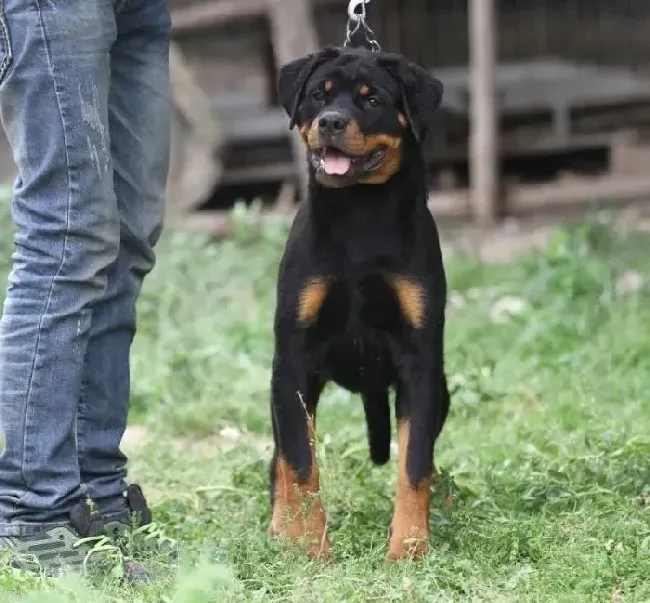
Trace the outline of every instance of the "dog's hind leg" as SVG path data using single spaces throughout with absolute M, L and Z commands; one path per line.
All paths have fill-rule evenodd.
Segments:
M 385 390 L 362 394 L 365 415 L 366 419 L 371 461 L 377 465 L 383 465 L 388 462 L 390 455 L 391 429 L 390 409 L 388 391 Z
M 315 445 L 315 420 L 316 408 L 323 385 L 316 376 L 307 374 L 297 357 L 283 355 L 276 353 L 273 364 L 271 395 L 272 416 L 275 446 L 270 471 L 272 518 L 268 531 L 269 536 L 284 536 L 292 543 L 305 545 L 308 555 L 314 557 L 329 553 L 330 547 L 326 532 L 326 516 L 319 497 L 319 473 Z

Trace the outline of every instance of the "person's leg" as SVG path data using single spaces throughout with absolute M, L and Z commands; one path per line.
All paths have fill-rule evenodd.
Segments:
M 104 297 L 94 308 L 86 353 L 84 378 L 78 420 L 78 449 L 81 478 L 90 496 L 105 516 L 113 516 L 125 511 L 126 458 L 120 450 L 120 442 L 126 426 L 130 392 L 130 349 L 136 327 L 136 303 L 144 278 L 154 265 L 154 248 L 162 228 L 169 158 L 171 105 L 168 62 L 171 25 L 167 0 L 127 0 L 117 12 L 117 39 L 111 51 L 111 80 L 109 100 L 109 126 L 114 167 L 114 185 L 121 219 L 121 241 L 118 257 L 108 270 L 108 287 Z
M 120 230 L 110 151 L 108 104 L 110 77 L 110 49 L 117 35 L 112 0 L 67 0 L 63 3 L 40 0 L 4 0 L 0 33 L 6 68 L 0 84 L 0 112 L 18 170 L 13 197 L 13 212 L 17 228 L 13 264 L 0 325 L 0 423 L 5 447 L 0 458 L 0 537 L 25 537 L 68 522 L 71 511 L 83 497 L 75 434 L 75 428 L 86 349 L 94 303 L 105 294 L 108 268 L 118 255 Z

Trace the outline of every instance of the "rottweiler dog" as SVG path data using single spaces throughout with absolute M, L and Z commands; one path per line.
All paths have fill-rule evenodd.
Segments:
M 331 381 L 362 397 L 371 459 L 377 465 L 385 464 L 390 457 L 391 421 L 389 390 L 394 388 L 398 443 L 397 489 L 387 557 L 391 559 L 422 555 L 427 549 L 431 484 L 435 473 L 434 446 L 448 414 L 449 396 L 443 364 L 443 332 L 445 323 L 446 281 L 437 228 L 427 206 L 426 166 L 422 146 L 433 114 L 442 101 L 443 86 L 429 72 L 399 55 L 356 48 L 328 47 L 282 66 L 278 79 L 279 99 L 290 118 L 290 129 L 297 125 L 305 143 L 310 175 L 308 199 L 298 207 L 279 269 L 274 327 L 275 346 L 272 369 L 271 404 L 275 448 L 270 468 L 272 519 L 267 533 L 307 545 L 307 554 L 316 556 L 330 552 L 325 513 L 319 498 L 319 472 L 314 447 L 317 402 L 325 385 Z

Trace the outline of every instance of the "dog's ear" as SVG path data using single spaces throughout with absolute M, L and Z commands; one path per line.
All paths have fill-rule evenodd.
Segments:
M 341 50 L 331 45 L 318 52 L 306 55 L 283 66 L 280 70 L 278 80 L 278 93 L 280 102 L 290 118 L 290 130 L 295 126 L 296 117 L 308 79 L 316 68 L 327 61 L 339 56 Z
M 392 55 L 382 60 L 383 64 L 400 84 L 403 109 L 408 121 L 411 132 L 417 142 L 422 142 L 426 137 L 429 126 L 435 112 L 441 104 L 444 89 L 443 84 L 426 70 L 420 66 L 396 55 Z

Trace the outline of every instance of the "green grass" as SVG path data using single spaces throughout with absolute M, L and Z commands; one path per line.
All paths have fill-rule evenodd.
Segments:
M 452 411 L 438 446 L 438 463 L 455 500 L 449 509 L 435 496 L 431 519 L 431 553 L 420 563 L 386 564 L 385 558 L 396 473 L 394 457 L 385 468 L 373 468 L 368 459 L 360 400 L 332 386 L 326 391 L 318 418 L 324 502 L 330 518 L 335 560 L 329 563 L 312 562 L 264 536 L 269 516 L 267 485 L 269 426 L 268 396 L 275 275 L 286 234 L 284 224 L 271 225 L 261 236 L 248 234 L 245 218 L 234 239 L 217 246 L 200 237 L 169 235 L 160 243 L 158 267 L 147 281 L 139 306 L 139 333 L 134 346 L 132 423 L 147 426 L 150 441 L 132 454 L 131 474 L 151 495 L 157 517 L 183 545 L 183 566 L 178 575 L 155 565 L 155 585 L 131 591 L 111 579 L 48 581 L 0 569 L 0 601 L 51 603 L 145 603 L 271 602 L 596 601 L 650 601 L 650 296 L 647 289 L 625 296 L 617 294 L 616 281 L 627 269 L 648 270 L 649 238 L 643 234 L 622 236 L 605 226 L 584 224 L 558 231 L 548 249 L 503 265 L 483 265 L 469 258 L 452 258 L 446 263 L 455 306 L 448 311 L 447 366 L 453 391 Z M 495 324 L 490 316 L 495 300 L 514 295 L 527 301 L 524 313 Z M 223 428 L 238 428 L 241 436 L 227 447 Z M 0 266 L 10 250 L 10 240 L 0 241 Z M 0 228 L 9 231 L 6 217 Z

